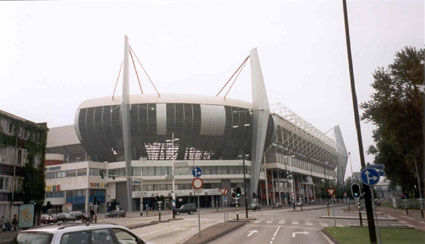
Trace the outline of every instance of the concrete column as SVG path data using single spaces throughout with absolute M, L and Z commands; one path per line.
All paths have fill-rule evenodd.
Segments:
M 279 198 L 279 203 L 282 204 L 281 188 L 280 187 L 280 177 L 279 175 L 280 173 L 278 169 L 277 174 L 277 178 L 278 182 L 277 183 Z
M 89 190 L 87 187 L 86 191 L 85 204 L 85 212 L 88 213 L 89 213 Z
M 214 196 L 211 196 L 211 208 L 214 208 L 215 204 Z

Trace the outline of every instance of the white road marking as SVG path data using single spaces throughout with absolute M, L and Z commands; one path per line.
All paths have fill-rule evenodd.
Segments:
M 259 223 L 263 221 L 263 219 L 260 219 L 253 221 L 253 223 Z
M 273 223 L 273 220 L 270 220 L 266 221 L 267 224 L 269 224 Z
M 314 224 L 311 222 L 306 221 L 305 224 L 311 226 Z
M 330 226 L 326 223 L 320 222 L 320 226 L 321 225 L 325 227 Z
M 415 220 L 415 218 L 410 217 L 401 215 L 400 217 L 406 218 L 411 220 Z
M 298 221 L 294 220 L 290 222 L 294 225 L 298 225 L 300 223 Z
M 259 233 L 258 232 L 257 230 L 253 230 L 249 231 L 249 233 L 247 235 L 247 237 L 249 237 L 255 233 Z
M 295 226 L 285 226 L 285 228 L 300 229 L 310 230 L 314 230 L 318 231 L 321 229 L 312 227 Z M 274 228 L 281 227 L 283 226 L 275 225 L 262 225 L 248 224 L 250 225 L 246 225 L 244 226 L 253 227 L 267 227 Z
M 423 221 L 418 221 L 419 223 L 424 224 L 425 224 L 425 222 Z
M 144 234 L 141 234 L 142 237 L 144 237 L 158 232 L 163 231 L 166 229 L 169 229 L 167 228 L 163 228 L 165 229 L 161 229 L 154 231 Z
M 281 224 L 285 224 L 285 219 L 281 219 L 278 223 Z
M 281 227 L 282 226 L 278 226 L 273 236 L 272 237 L 271 241 L 269 242 L 272 243 L 273 243 L 274 240 Z
M 297 234 L 302 234 L 306 235 L 310 233 L 305 231 L 303 232 L 292 232 L 292 237 L 295 238 Z

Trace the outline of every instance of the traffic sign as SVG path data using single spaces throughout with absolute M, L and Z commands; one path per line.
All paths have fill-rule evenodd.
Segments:
M 200 177 L 202 175 L 202 171 L 200 167 L 193 167 L 192 174 L 194 177 Z
M 219 190 L 222 196 L 223 194 L 223 196 L 227 195 L 227 193 L 228 189 L 226 188 L 219 188 Z
M 194 189 L 201 189 L 203 188 L 203 184 L 204 184 L 202 179 L 200 178 L 194 178 L 192 182 L 192 185 Z
M 331 198 L 333 197 L 336 191 L 336 189 L 334 188 L 328 188 L 327 191 Z
M 366 168 L 362 170 L 361 175 L 361 179 L 363 183 L 367 185 L 372 186 L 379 182 L 380 176 L 377 170 L 376 170 L 372 168 Z

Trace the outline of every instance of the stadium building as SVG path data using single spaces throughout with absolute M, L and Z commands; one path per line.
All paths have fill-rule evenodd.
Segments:
M 161 208 L 171 208 L 173 187 L 171 180 L 175 180 L 176 207 L 189 202 L 196 202 L 192 184 L 192 170 L 194 166 L 202 168 L 203 189 L 200 193 L 200 207 L 213 207 L 224 204 L 219 188 L 227 188 L 227 204 L 231 204 L 231 190 L 238 186 L 244 189 L 244 169 L 246 173 L 246 189 L 250 202 L 257 201 L 265 205 L 276 203 L 288 204 L 292 196 L 295 201 L 315 201 L 318 187 L 325 180 L 332 181 L 343 180 L 346 167 L 347 155 L 339 126 L 334 127 L 334 140 L 318 130 L 282 105 L 269 106 L 257 53 L 255 49 L 250 52 L 253 102 L 248 102 L 216 96 L 161 94 L 126 95 L 123 91 L 123 97 L 109 97 L 87 100 L 80 105 L 76 112 L 74 125 L 49 129 L 46 162 L 47 201 L 59 211 L 88 209 L 91 204 L 99 204 L 99 211 L 105 211 L 118 205 L 127 210 L 130 205 L 134 211 L 143 208 L 157 208 L 158 196 L 162 199 Z M 131 160 L 131 173 L 126 168 L 126 146 Z M 131 204 L 128 203 L 128 180 L 131 184 Z M 125 136 L 126 121 L 128 117 L 129 136 Z M 126 115 L 123 101 L 128 101 L 128 114 Z

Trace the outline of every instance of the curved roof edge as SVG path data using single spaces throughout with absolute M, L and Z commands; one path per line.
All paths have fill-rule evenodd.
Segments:
M 241 108 L 252 109 L 252 104 L 248 102 L 240 100 L 226 98 L 213 96 L 200 95 L 186 94 L 163 94 L 159 97 L 155 94 L 144 94 L 142 95 L 130 95 L 130 104 L 149 103 L 155 103 L 159 104 L 164 103 L 179 103 L 200 104 L 219 105 L 241 107 Z M 116 96 L 113 101 L 111 97 L 105 97 L 86 100 L 79 105 L 78 109 L 103 106 L 117 105 L 121 104 L 121 96 Z

